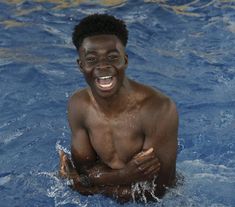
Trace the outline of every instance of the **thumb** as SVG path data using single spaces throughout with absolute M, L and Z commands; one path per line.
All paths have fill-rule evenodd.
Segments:
M 152 147 L 148 149 L 144 151 L 144 150 L 135 155 L 134 158 L 138 158 L 149 154 L 153 152 L 154 150 Z

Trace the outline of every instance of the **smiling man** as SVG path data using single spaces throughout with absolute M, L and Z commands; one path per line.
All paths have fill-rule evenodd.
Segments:
M 69 100 L 68 109 L 68 118 L 72 133 L 71 150 L 71 161 L 63 151 L 60 152 L 60 175 L 73 180 L 73 188 L 86 195 L 99 193 L 123 201 L 150 199 L 163 196 L 167 188 L 175 184 L 177 144 L 178 118 L 176 107 L 171 99 L 158 91 L 129 79 L 125 74 L 128 64 L 128 57 L 125 51 L 128 38 L 128 32 L 124 22 L 112 16 L 104 14 L 94 14 L 85 18 L 75 27 L 73 35 L 73 42 L 77 49 L 79 56 L 78 65 L 87 82 L 88 87 L 73 94 Z M 146 185 L 140 185 L 138 192 L 133 190 L 138 182 Z

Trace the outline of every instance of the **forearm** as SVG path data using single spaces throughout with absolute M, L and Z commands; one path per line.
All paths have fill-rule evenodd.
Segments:
M 91 167 L 84 169 L 83 170 L 82 174 L 86 175 L 91 184 L 95 186 L 102 186 L 125 185 L 130 185 L 135 180 L 127 179 L 129 177 L 124 173 L 123 173 L 121 169 L 112 169 L 102 163 L 97 163 Z
M 160 168 L 160 163 L 156 156 L 154 155 L 153 148 L 150 148 L 149 150 L 141 152 L 136 155 L 121 169 L 112 169 L 105 164 L 101 162 L 95 162 L 91 163 L 85 162 L 75 162 L 79 159 L 73 159 L 77 170 L 80 175 L 84 175 L 91 185 L 103 186 L 104 185 L 130 185 L 137 182 L 151 180 L 157 174 Z
M 110 197 L 118 201 L 118 202 L 125 203 L 123 202 L 133 201 L 132 193 L 131 188 L 131 186 L 107 186 L 107 187 L 100 189 L 103 195 Z
M 115 173 L 111 172 L 116 170 L 111 170 L 105 166 L 99 165 L 101 166 L 96 166 L 89 170 L 95 170 L 94 174 L 88 178 L 93 181 L 92 185 L 88 186 L 85 188 L 78 184 L 77 186 L 77 190 L 81 189 L 80 190 L 82 194 L 86 194 L 90 195 L 99 193 L 107 196 L 115 198 L 120 198 L 117 200 L 124 201 L 133 199 L 145 201 L 145 199 L 150 200 L 156 200 L 159 198 L 163 197 L 166 191 L 167 187 L 171 187 L 175 182 L 175 175 L 171 179 L 167 176 L 170 172 L 161 172 L 157 177 L 152 178 L 154 179 L 146 180 L 141 182 L 135 181 L 125 183 L 115 178 L 120 178 L 122 176 L 112 177 Z M 94 175 L 98 171 L 100 174 L 100 176 Z
M 119 184 L 115 185 L 93 185 L 88 185 L 84 184 L 82 177 L 84 175 L 78 175 L 78 172 L 77 174 L 73 174 L 73 176 L 69 176 L 68 178 L 69 178 L 73 181 L 72 184 L 72 188 L 77 191 L 84 195 L 87 195 L 102 194 L 106 196 L 111 197 L 119 201 L 120 202 L 125 202 L 133 200 L 135 201 L 139 201 L 156 200 L 156 196 L 162 196 L 162 190 L 164 189 L 159 189 L 160 185 L 154 183 L 159 181 L 158 179 L 156 180 L 142 182 L 138 183 L 134 182 L 132 182 L 136 184 L 124 185 Z M 102 166 L 96 166 L 96 170 L 103 168 L 108 168 L 105 166 L 100 165 Z
M 101 186 L 85 187 L 83 186 L 79 183 L 74 182 L 72 186 L 73 189 L 77 191 L 81 194 L 84 195 L 88 195 L 101 194 L 105 196 L 111 197 L 111 198 L 115 199 L 120 202 L 127 202 L 133 200 L 132 198 L 132 194 L 131 187 L 129 186 Z
M 78 191 L 78 192 L 83 195 L 88 195 L 101 194 L 103 195 L 114 199 L 121 203 L 132 201 L 148 202 L 149 201 L 158 201 L 158 196 L 157 189 L 153 188 L 154 189 L 146 189 L 146 186 L 142 186 L 137 183 L 138 184 L 132 186 L 130 185 L 125 185 L 119 186 L 121 185 L 115 186 L 100 186 L 86 187 L 82 186 L 78 183 L 74 183 L 73 188 L 73 189 Z M 136 189 L 136 185 L 138 186 L 138 189 Z

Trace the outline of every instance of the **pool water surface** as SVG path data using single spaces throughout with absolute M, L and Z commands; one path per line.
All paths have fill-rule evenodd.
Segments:
M 58 149 L 62 148 L 68 152 L 70 148 L 70 131 L 67 121 L 67 102 L 69 97 L 75 90 L 83 88 L 86 84 L 76 64 L 77 53 L 72 44 L 71 35 L 74 26 L 82 18 L 89 14 L 98 13 L 106 13 L 111 14 L 126 21 L 129 31 L 129 41 L 127 47 L 127 52 L 129 56 L 129 66 L 127 73 L 130 78 L 158 89 L 170 96 L 177 103 L 180 119 L 177 170 L 184 178 L 181 184 L 170 190 L 164 198 L 156 202 L 146 204 L 128 203 L 124 205 L 129 207 L 146 206 L 188 207 L 193 206 L 231 207 L 235 206 L 235 66 L 235 1 L 223 0 L 136 0 L 94 1 L 42 0 L 0 0 L 0 145 L 0 207 L 7 207 L 58 206 L 69 207 L 73 206 L 92 207 L 122 206 L 111 199 L 99 195 L 86 197 L 69 189 L 67 181 L 59 179 L 57 175 L 58 165 Z

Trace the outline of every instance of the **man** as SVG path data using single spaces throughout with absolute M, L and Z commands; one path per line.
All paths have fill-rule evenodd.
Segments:
M 106 14 L 94 14 L 85 18 L 75 27 L 73 35 L 73 42 L 77 49 L 80 59 L 77 61 L 89 87 L 74 93 L 68 103 L 68 118 L 72 133 L 71 150 L 72 163 L 63 151 L 60 152 L 60 175 L 73 180 L 73 188 L 86 195 L 100 193 L 115 198 L 121 201 L 128 201 L 134 199 L 140 200 L 143 198 L 152 199 L 163 196 L 167 188 L 175 183 L 177 144 L 178 116 L 175 104 L 169 98 L 158 91 L 129 79 L 124 75 L 128 65 L 128 57 L 125 51 L 128 37 L 128 32 L 124 22 Z M 152 184 L 152 189 L 147 190 L 143 185 L 138 191 L 133 192 L 135 184 L 141 183 Z

